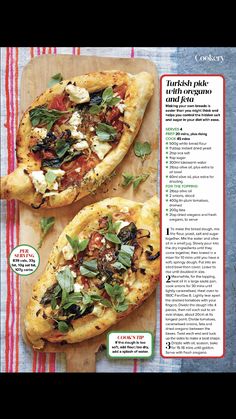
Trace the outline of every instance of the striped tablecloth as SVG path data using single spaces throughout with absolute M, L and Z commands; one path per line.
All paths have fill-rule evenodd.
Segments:
M 1 176 L 12 172 L 16 166 L 15 145 L 16 133 L 19 121 L 19 91 L 21 75 L 24 66 L 35 56 L 43 54 L 60 54 L 89 55 L 123 57 L 138 57 L 152 60 L 158 67 L 159 74 L 176 72 L 175 62 L 176 48 L 91 48 L 69 47 L 65 48 L 53 47 L 37 47 L 15 48 L 1 48 Z M 21 338 L 19 316 L 20 299 L 19 284 L 19 277 L 12 272 L 8 264 L 8 256 L 11 250 L 19 241 L 19 229 L 18 206 L 17 201 L 1 202 L 1 331 L 1 372 L 59 372 L 65 371 L 65 360 L 63 354 L 54 354 L 36 353 L 26 346 Z M 157 318 L 157 333 L 155 355 L 151 360 L 108 360 L 104 354 L 97 355 L 97 372 L 163 372 L 180 371 L 181 360 L 167 360 L 160 357 L 159 350 L 159 299 L 158 297 Z

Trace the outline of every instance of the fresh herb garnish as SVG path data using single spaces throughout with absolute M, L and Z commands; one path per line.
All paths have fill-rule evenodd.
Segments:
M 148 142 L 141 143 L 141 142 L 136 141 L 135 145 L 134 146 L 134 152 L 136 156 L 142 158 L 143 160 L 145 159 L 147 155 L 151 154 L 151 144 Z
M 61 82 L 63 79 L 63 77 L 61 73 L 58 73 L 54 75 L 54 77 L 53 75 L 49 81 L 48 86 L 49 88 L 56 84 Z
M 122 312 L 127 310 L 129 305 L 128 301 L 125 297 L 124 292 L 124 287 L 122 287 L 117 284 L 116 283 L 113 287 L 111 284 L 105 283 L 105 289 L 107 293 L 111 298 L 113 308 L 118 312 Z
M 52 183 L 56 180 L 57 176 L 53 171 L 49 171 L 45 174 L 45 179 L 46 181 L 49 185 L 54 184 Z
M 58 139 L 56 142 L 55 150 L 58 157 L 61 158 L 66 154 L 69 149 L 71 145 L 70 143 L 62 139 Z
M 137 188 L 141 182 L 144 182 L 149 176 L 149 174 L 143 174 L 135 178 L 135 180 L 133 182 L 133 188 L 134 190 L 137 189 Z
M 70 269 L 67 265 L 64 269 L 56 273 L 57 280 L 62 290 L 68 293 L 72 292 L 74 289 L 74 279 Z
M 124 179 L 121 185 L 124 187 L 129 186 L 127 185 L 133 184 L 133 188 L 134 190 L 137 189 L 137 188 L 141 182 L 145 181 L 149 176 L 149 174 L 142 174 L 140 175 L 135 177 L 134 175 L 128 173 L 124 173 L 121 175 L 125 178 Z
M 124 269 L 125 270 L 131 267 L 132 258 L 134 253 L 135 248 L 133 246 L 122 244 L 119 252 L 117 261 L 112 265 L 117 269 L 120 270 Z
M 99 123 L 96 129 L 96 133 L 99 138 L 100 141 L 113 141 L 115 138 L 117 133 L 115 129 L 110 125 L 108 125 L 104 123 Z
M 49 131 L 52 127 L 55 122 L 64 114 L 65 114 L 71 111 L 60 111 L 53 109 L 48 109 L 44 106 L 39 106 L 30 110 L 29 113 L 31 123 L 34 127 L 40 124 L 41 125 L 47 125 L 47 130 Z
M 43 241 L 45 237 L 54 224 L 55 222 L 55 217 L 42 217 L 40 221 L 41 234 L 40 241 L 38 245 L 38 249 L 41 248 L 42 244 Z
M 83 276 L 91 278 L 96 277 L 99 273 L 98 269 L 97 260 L 95 259 L 93 259 L 89 261 L 83 261 L 83 263 L 80 267 L 80 272 Z
M 69 325 L 64 321 L 58 321 L 57 326 L 58 330 L 62 333 L 67 333 L 69 330 Z
M 122 175 L 124 179 L 123 180 L 122 184 L 120 184 L 124 187 L 125 187 L 131 184 L 134 179 L 134 176 L 128 173 L 123 173 Z
M 114 106 L 120 102 L 121 98 L 117 97 L 114 97 L 114 93 L 112 87 L 109 87 L 104 90 L 102 95 L 102 99 L 101 103 L 92 103 L 92 105 L 89 110 L 90 113 L 92 114 L 96 114 L 100 113 L 105 106 Z
M 88 244 L 89 241 L 90 240 L 86 239 L 79 241 L 78 237 L 72 238 L 70 236 L 66 235 L 66 237 L 72 248 L 74 253 L 74 256 L 77 256 L 78 253 L 84 251 L 86 248 Z
M 110 233 L 106 233 L 105 236 L 106 239 L 111 242 L 116 244 L 120 244 L 121 242 L 119 238 L 116 234 Z

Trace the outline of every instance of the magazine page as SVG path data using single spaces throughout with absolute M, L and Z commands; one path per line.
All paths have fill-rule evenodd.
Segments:
M 232 227 L 235 203 L 235 86 L 236 49 L 219 47 L 31 47 L 1 47 L 1 329 L 1 373 L 72 373 L 160 373 L 235 372 L 235 235 Z

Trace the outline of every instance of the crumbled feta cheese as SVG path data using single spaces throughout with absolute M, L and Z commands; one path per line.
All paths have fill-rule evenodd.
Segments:
M 95 128 L 94 127 L 90 127 L 89 129 L 91 132 L 95 131 Z
M 62 250 L 63 255 L 65 260 L 69 260 L 73 258 L 74 254 L 73 250 L 70 244 L 69 243 L 63 247 Z
M 117 235 L 119 233 L 122 228 L 130 224 L 130 222 L 121 220 L 119 220 L 120 224 L 116 231 Z
M 97 317 L 101 317 L 103 314 L 105 310 L 105 307 L 100 304 L 96 304 L 93 309 L 92 314 L 96 316 Z
M 123 213 L 128 213 L 129 212 L 129 208 L 128 207 L 124 207 L 119 211 Z
M 83 140 L 79 142 L 74 144 L 73 147 L 74 150 L 78 151 L 89 148 L 89 145 L 87 141 L 85 140 Z
M 84 135 L 81 131 L 73 130 L 71 132 L 71 137 L 76 139 L 81 140 L 86 138 L 85 133 Z
M 79 167 L 75 169 L 75 172 L 80 173 L 81 169 L 81 167 Z
M 31 135 L 39 139 L 44 139 L 47 135 L 47 129 L 45 128 L 36 128 L 38 127 L 31 129 Z
M 47 182 L 46 182 L 44 174 L 42 170 L 38 171 L 32 171 L 29 175 L 37 192 L 44 194 L 47 188 Z
M 106 276 L 104 274 L 101 278 L 101 281 L 104 282 L 106 281 Z
M 96 135 L 92 140 L 92 142 L 91 149 L 96 153 L 100 160 L 103 160 L 105 156 L 110 150 L 112 147 L 111 145 L 106 142 L 103 142 L 99 141 L 98 137 Z
M 69 121 L 68 120 L 69 125 L 76 127 L 81 124 L 82 121 L 81 120 L 80 114 L 76 111 L 77 112 L 74 112 L 72 116 Z
M 64 176 L 65 172 L 66 171 L 59 169 L 45 168 L 48 172 L 53 172 L 57 177 L 58 178 L 62 178 L 60 177 Z
M 70 84 L 66 86 L 65 90 L 69 95 L 70 100 L 78 104 L 81 103 L 89 102 L 90 100 L 89 92 L 84 88 L 81 88 L 72 84 Z
M 113 257 L 111 254 L 106 254 L 105 257 L 104 257 L 107 262 L 112 261 Z
M 106 243 L 106 241 L 104 237 L 101 239 L 101 243 L 104 244 Z
M 51 184 L 47 184 L 47 189 L 49 189 L 51 191 L 58 191 L 59 185 L 57 181 L 56 181 Z
M 127 106 L 123 103 L 120 102 L 116 104 L 116 106 L 122 114 L 123 112 L 124 114 L 124 111 L 126 107 Z
M 80 292 L 84 287 L 84 286 L 78 283 L 75 283 L 74 286 L 74 292 Z

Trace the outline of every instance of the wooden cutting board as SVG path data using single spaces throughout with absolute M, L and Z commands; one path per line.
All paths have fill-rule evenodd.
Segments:
M 47 263 L 48 257 L 53 245 L 64 228 L 82 207 L 112 196 L 121 196 L 125 198 L 143 202 L 148 199 L 156 193 L 157 177 L 157 152 L 158 112 L 159 86 L 156 66 L 151 61 L 142 59 L 111 58 L 88 56 L 57 55 L 59 56 L 45 55 L 33 59 L 24 67 L 21 82 L 21 94 L 20 109 L 22 114 L 36 97 L 46 89 L 49 80 L 55 73 L 61 73 L 64 79 L 90 72 L 108 70 L 121 70 L 135 74 L 142 71 L 147 71 L 154 75 L 155 89 L 154 94 L 147 108 L 137 139 L 151 142 L 153 151 L 143 164 L 140 159 L 136 158 L 131 147 L 127 155 L 115 171 L 115 174 L 109 182 L 102 185 L 95 194 L 84 198 L 78 202 L 66 207 L 49 210 L 34 210 L 20 202 L 20 243 L 26 243 L 37 248 L 40 235 L 39 221 L 42 216 L 55 216 L 56 220 L 54 227 L 46 238 L 40 251 L 40 266 L 33 275 L 21 277 L 21 329 L 25 340 L 28 345 L 24 329 L 24 317 L 27 304 L 31 294 L 33 285 L 43 272 Z M 67 361 L 67 371 L 74 372 L 96 371 L 96 353 L 103 348 L 106 341 L 106 333 L 78 344 L 68 345 L 46 343 L 44 351 L 49 352 L 65 352 Z M 149 331 L 155 333 L 156 319 L 156 292 L 138 309 L 127 318 L 118 323 L 112 330 Z M 142 172 L 150 174 L 149 178 L 134 193 L 132 187 L 125 189 L 121 187 L 122 173 L 127 172 L 135 174 Z

